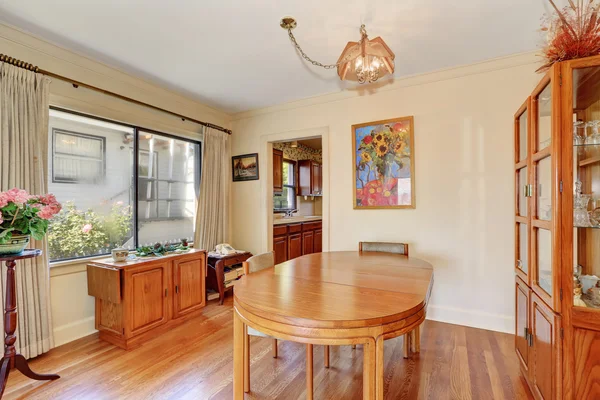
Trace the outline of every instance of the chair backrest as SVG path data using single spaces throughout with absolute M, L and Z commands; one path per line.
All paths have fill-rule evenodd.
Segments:
M 245 261 L 243 263 L 244 274 L 250 274 L 268 268 L 275 266 L 274 251 L 263 253 L 264 254 L 255 255 L 249 258 Z
M 408 244 L 402 243 L 375 242 L 374 242 L 359 242 L 359 252 L 385 252 L 405 255 L 408 256 L 409 254 Z

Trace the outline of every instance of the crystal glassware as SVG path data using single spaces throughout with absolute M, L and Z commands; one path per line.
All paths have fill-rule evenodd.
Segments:
M 587 209 L 591 194 L 583 194 L 579 193 L 579 194 L 574 195 L 574 207 L 573 222 L 575 227 L 592 227 Z
M 574 145 L 581 145 L 585 144 L 585 123 L 582 121 L 577 121 L 573 122 L 573 131 Z

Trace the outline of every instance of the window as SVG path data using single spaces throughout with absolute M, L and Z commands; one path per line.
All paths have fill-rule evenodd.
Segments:
M 52 139 L 53 153 L 53 169 L 52 182 L 77 183 L 81 183 L 86 182 L 90 183 L 99 182 L 104 179 L 105 173 L 105 137 L 89 135 L 57 129 L 53 129 Z
M 295 175 L 295 169 L 296 165 L 295 162 L 288 160 L 283 160 L 283 189 L 281 194 L 274 195 L 274 211 L 287 211 L 296 209 L 296 198 Z
M 63 211 L 50 222 L 48 238 L 50 260 L 55 261 L 106 254 L 114 247 L 121 246 L 132 249 L 140 245 L 161 242 L 175 242 L 182 238 L 192 239 L 194 232 L 194 225 L 200 173 L 200 143 L 163 133 L 153 132 L 126 125 L 55 109 L 50 109 L 49 132 L 51 143 L 49 173 L 49 192 L 54 193 L 63 206 Z
M 194 219 L 196 208 L 197 189 L 199 188 L 199 144 L 184 140 L 160 134 L 147 132 L 140 130 L 139 135 L 138 166 L 138 230 L 140 243 L 154 243 L 164 236 L 177 238 L 182 237 L 192 237 L 194 233 Z

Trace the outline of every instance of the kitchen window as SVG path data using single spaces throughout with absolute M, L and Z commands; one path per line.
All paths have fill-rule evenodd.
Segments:
M 296 163 L 293 161 L 284 159 L 283 164 L 283 189 L 281 193 L 274 195 L 274 212 L 283 212 L 296 209 L 296 187 L 295 183 L 296 173 Z

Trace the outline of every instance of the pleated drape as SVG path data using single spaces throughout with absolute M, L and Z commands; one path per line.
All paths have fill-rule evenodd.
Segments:
M 43 75 L 0 62 L 0 190 L 4 191 L 14 187 L 27 190 L 31 194 L 47 194 L 48 151 L 49 79 Z M 16 347 L 18 351 L 28 359 L 48 351 L 54 346 L 51 316 L 49 277 L 49 267 L 46 241 L 32 241 L 29 247 L 42 249 L 43 255 L 37 258 L 18 261 L 16 268 L 16 281 L 18 318 Z M 2 289 L 2 306 L 4 309 L 6 281 L 6 266 L 2 265 L 1 273 Z M 4 321 L 0 318 L 0 330 L 4 333 Z
M 194 247 L 209 250 L 214 250 L 216 245 L 225 241 L 227 237 L 228 221 L 230 165 L 231 160 L 227 134 L 210 128 L 204 128 L 202 167 L 200 189 L 196 217 L 196 226 L 194 240 Z

